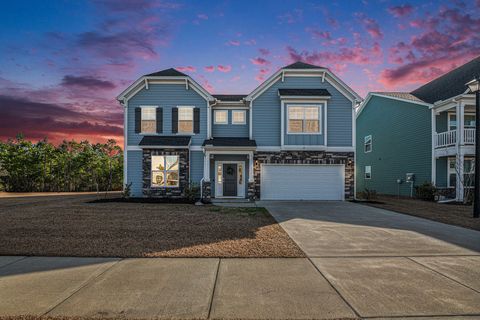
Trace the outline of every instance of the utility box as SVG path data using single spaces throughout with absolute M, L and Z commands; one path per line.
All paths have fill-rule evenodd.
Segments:
M 406 173 L 406 182 L 414 182 L 415 180 L 415 174 L 413 173 Z

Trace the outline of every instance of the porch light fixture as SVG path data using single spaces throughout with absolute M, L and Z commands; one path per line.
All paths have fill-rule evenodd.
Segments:
M 470 91 L 475 94 L 476 106 L 476 118 L 475 146 L 475 180 L 474 193 L 473 216 L 475 218 L 479 218 L 480 214 L 480 169 L 479 171 L 480 165 L 480 107 L 480 77 L 478 76 L 466 84 Z

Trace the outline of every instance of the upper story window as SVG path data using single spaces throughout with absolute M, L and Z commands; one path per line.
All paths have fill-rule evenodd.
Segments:
M 464 128 L 475 128 L 476 124 L 475 123 L 476 119 L 475 114 L 464 114 Z M 449 113 L 448 116 L 448 130 L 456 130 L 457 126 L 457 118 L 455 113 Z
M 320 106 L 288 106 L 288 133 L 304 133 L 311 134 L 320 133 L 321 127 L 321 117 Z
M 372 151 L 372 136 L 370 135 L 366 136 L 365 135 L 364 142 L 364 152 L 367 153 Z
M 214 113 L 214 123 L 217 124 L 228 124 L 228 111 L 226 110 L 215 110 Z
M 178 132 L 181 133 L 193 133 L 194 129 L 194 123 L 193 125 L 194 120 L 193 107 L 179 107 L 178 110 Z
M 152 156 L 151 161 L 151 170 L 152 174 L 151 187 L 179 187 L 179 156 Z
M 371 179 L 371 166 L 365 166 L 365 176 L 364 174 L 365 179 Z
M 232 124 L 246 124 L 246 111 L 244 110 L 233 110 L 232 113 Z
M 141 133 L 155 133 L 156 131 L 156 108 L 154 107 L 144 107 L 142 108 L 141 109 Z

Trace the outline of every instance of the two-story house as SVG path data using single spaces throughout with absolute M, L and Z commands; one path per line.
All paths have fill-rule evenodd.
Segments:
M 249 94 L 241 95 L 212 95 L 190 77 L 174 69 L 169 69 L 142 76 L 117 97 L 124 108 L 125 155 L 124 182 L 131 185 L 132 197 L 183 197 L 185 188 L 191 183 L 199 183 L 203 199 L 218 198 L 340 200 L 354 197 L 354 156 L 355 144 L 354 116 L 355 108 L 362 98 L 357 94 L 327 68 L 297 62 L 279 70 Z
M 369 93 L 357 112 L 356 126 L 357 130 L 356 176 L 357 190 L 371 189 L 383 194 L 402 195 L 408 196 L 414 193 L 414 187 L 425 182 L 432 182 L 444 197 L 463 202 L 466 192 L 473 184 L 475 129 L 475 96 L 468 91 L 466 84 L 480 74 L 480 56 L 411 92 L 383 92 Z M 408 181 L 407 174 L 414 175 L 412 181 Z

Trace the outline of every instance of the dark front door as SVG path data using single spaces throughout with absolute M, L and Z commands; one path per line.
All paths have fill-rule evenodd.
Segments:
M 224 179 L 223 184 L 223 196 L 237 196 L 237 164 L 223 164 L 223 175 Z

